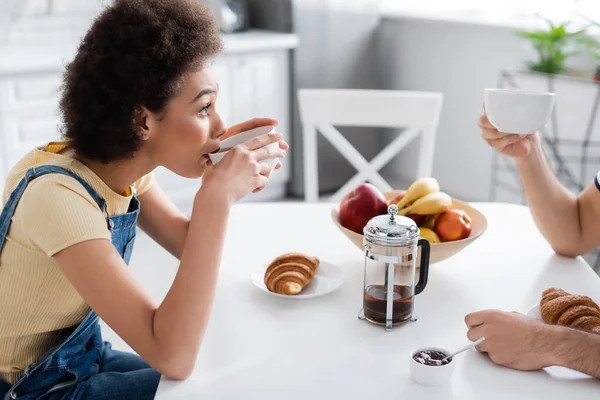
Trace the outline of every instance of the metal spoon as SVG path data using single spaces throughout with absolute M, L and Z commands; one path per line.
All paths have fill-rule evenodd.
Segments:
M 464 347 L 448 356 L 443 359 L 442 360 L 442 361 L 446 360 L 451 359 L 456 355 L 475 347 L 483 342 L 486 339 L 483 337 Z

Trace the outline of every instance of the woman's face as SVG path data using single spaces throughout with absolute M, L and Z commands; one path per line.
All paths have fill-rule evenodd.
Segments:
M 161 118 L 153 113 L 147 118 L 148 134 L 148 139 L 145 144 L 145 150 L 153 162 L 164 167 L 181 176 L 188 178 L 200 178 L 204 172 L 208 159 L 207 154 L 213 152 L 219 148 L 219 137 L 225 133 L 226 128 L 216 109 L 218 90 L 218 84 L 211 70 L 207 68 L 196 72 L 190 72 L 185 74 L 178 94 L 168 102 Z

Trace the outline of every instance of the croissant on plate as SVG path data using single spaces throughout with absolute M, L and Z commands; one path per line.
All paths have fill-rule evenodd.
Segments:
M 313 279 L 318 269 L 320 262 L 318 258 L 298 253 L 288 253 L 280 256 L 273 260 L 269 265 L 265 273 L 264 282 L 269 291 L 280 294 L 289 295 L 296 295 L 302 291 Z
M 542 318 L 546 323 L 595 332 L 600 334 L 600 307 L 590 298 L 586 296 L 574 295 L 557 288 L 548 288 L 542 294 L 542 298 L 540 304 Z

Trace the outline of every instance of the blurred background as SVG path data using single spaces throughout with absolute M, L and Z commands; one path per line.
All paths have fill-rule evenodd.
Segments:
M 559 178 L 575 192 L 588 185 L 600 168 L 600 128 L 596 122 L 600 97 L 600 56 L 599 33 L 600 3 L 596 0 L 263 0 L 197 0 L 206 2 L 220 23 L 227 49 L 214 65 L 221 87 L 219 111 L 229 125 L 257 116 L 273 117 L 280 120 L 280 130 L 292 146 L 285 168 L 273 175 L 268 189 L 246 201 L 303 200 L 306 194 L 304 177 L 303 128 L 297 94 L 299 89 L 351 89 L 396 90 L 442 93 L 444 102 L 435 128 L 430 170 L 445 192 L 466 201 L 490 201 L 524 203 L 520 182 L 511 161 L 495 154 L 480 137 L 477 122 L 482 112 L 484 89 L 492 86 L 555 91 L 558 96 L 553 118 L 542 132 L 548 157 Z M 32 147 L 58 137 L 57 99 L 64 65 L 74 56 L 78 43 L 95 16 L 110 0 L 0 0 L 0 181 L 13 164 Z M 357 173 L 354 167 L 324 135 L 317 135 L 316 151 L 309 156 L 318 159 L 318 196 L 330 196 Z M 338 128 L 345 138 L 368 162 L 406 130 L 361 126 Z M 406 188 L 416 177 L 421 144 L 418 137 L 405 146 L 381 168 L 381 175 L 393 188 Z M 194 194 L 201 182 L 181 178 L 161 168 L 156 177 L 170 198 L 186 211 L 190 209 Z M 371 113 L 372 104 L 365 104 L 361 112 Z

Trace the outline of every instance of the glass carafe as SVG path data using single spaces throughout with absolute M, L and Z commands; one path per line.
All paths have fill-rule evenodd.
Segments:
M 393 325 L 410 320 L 416 320 L 414 313 L 414 304 L 415 296 L 423 291 L 427 284 L 430 246 L 428 241 L 420 238 L 420 231 L 412 219 L 397 215 L 399 208 L 395 205 L 389 205 L 388 214 L 379 216 L 371 219 L 364 229 L 365 260 L 364 269 L 363 307 L 361 318 L 373 323 L 384 325 L 389 332 Z M 417 269 L 418 248 L 421 247 L 420 264 Z

